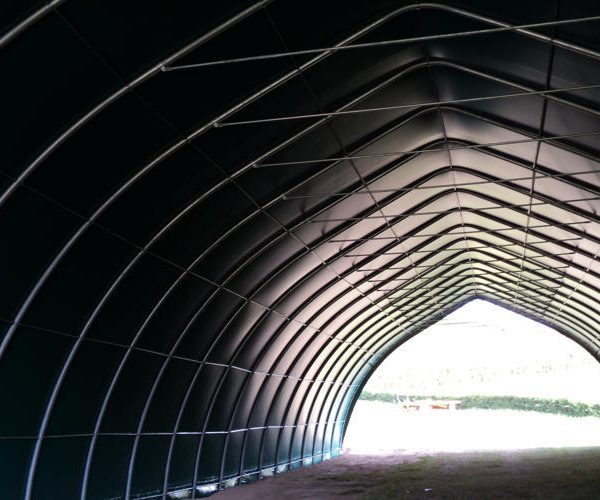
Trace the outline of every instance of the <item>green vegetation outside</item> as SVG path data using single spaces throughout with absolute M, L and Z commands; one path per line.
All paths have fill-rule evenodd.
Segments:
M 410 397 L 411 400 L 461 400 L 461 409 L 482 409 L 532 411 L 576 417 L 600 417 L 600 405 L 590 405 L 583 403 L 569 401 L 565 399 L 548 399 L 506 396 L 487 396 L 477 395 L 454 397 L 448 397 L 415 395 Z M 362 400 L 396 403 L 398 399 L 397 395 L 389 393 L 372 393 L 364 390 L 358 398 Z

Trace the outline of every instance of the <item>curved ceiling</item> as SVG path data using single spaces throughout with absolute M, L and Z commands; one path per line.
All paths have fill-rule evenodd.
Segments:
M 1 292 L 0 311 L 0 437 L 3 471 L 0 488 L 8 498 L 195 498 L 221 488 L 338 455 L 348 413 L 363 381 L 390 350 L 472 298 L 483 297 L 559 329 L 600 359 L 600 215 L 600 9 L 595 1 L 471 1 L 436 3 L 280 0 L 209 2 L 12 1 L 0 8 L 3 158 L 0 167 Z

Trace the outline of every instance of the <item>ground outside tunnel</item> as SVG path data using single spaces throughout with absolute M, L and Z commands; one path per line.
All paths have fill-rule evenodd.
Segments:
M 425 414 L 403 414 L 400 418 L 395 405 L 360 401 L 353 418 L 364 419 L 349 430 L 345 443 L 353 446 L 337 458 L 218 493 L 215 500 L 318 499 L 449 498 L 454 499 L 521 498 L 570 499 L 600 499 L 600 419 L 591 417 L 577 418 L 531 412 L 470 410 L 432 412 Z M 368 421 L 384 421 L 387 425 L 371 426 Z M 396 443 L 404 443 L 404 449 L 392 449 Z

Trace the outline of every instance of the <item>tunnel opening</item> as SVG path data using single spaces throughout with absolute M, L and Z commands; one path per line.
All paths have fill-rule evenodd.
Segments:
M 576 447 L 600 447 L 600 363 L 581 346 L 547 326 L 488 301 L 475 299 L 399 346 L 379 365 L 366 382 L 354 407 L 344 438 L 344 449 L 351 453 L 383 453 L 395 450 L 426 452 Z

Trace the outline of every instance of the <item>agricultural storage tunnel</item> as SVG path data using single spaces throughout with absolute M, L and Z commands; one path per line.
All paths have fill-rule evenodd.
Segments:
M 440 3 L 410 3 L 401 1 L 301 0 L 143 2 L 107 0 L 19 0 L 0 6 L 0 67 L 2 96 L 0 362 L 0 489 L 5 499 L 191 498 L 264 475 L 314 463 L 338 455 L 352 403 L 379 360 L 405 340 L 475 297 L 483 297 L 555 328 L 600 358 L 600 244 L 600 6 L 593 0 L 470 0 Z

